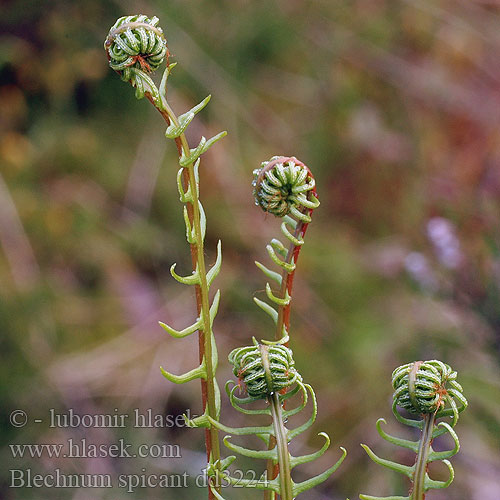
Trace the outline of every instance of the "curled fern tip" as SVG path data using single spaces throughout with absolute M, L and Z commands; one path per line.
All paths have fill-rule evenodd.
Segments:
M 254 178 L 253 182 L 255 203 L 265 211 L 273 214 L 278 217 L 283 217 L 288 214 L 295 212 L 304 208 L 313 209 L 318 206 L 315 189 L 315 181 L 309 168 L 295 157 L 275 156 L 268 161 L 262 163 L 261 168 L 253 170 Z M 314 195 L 314 199 L 310 198 L 309 194 Z
M 127 81 L 131 79 L 133 67 L 148 74 L 158 69 L 168 54 L 168 50 L 166 40 L 162 30 L 158 25 L 159 19 L 155 16 L 149 19 L 145 14 L 120 17 L 111 28 L 104 44 L 108 57 L 110 67 L 121 74 L 123 79 Z
M 461 385 L 456 381 L 457 373 L 449 365 L 437 360 L 418 361 L 401 366 L 395 369 L 392 375 L 392 383 L 395 391 L 393 396 L 396 404 L 413 414 L 425 414 L 434 413 L 443 409 L 448 402 L 454 408 L 456 404 L 455 399 L 459 400 L 462 410 L 467 404 Z
M 229 361 L 233 366 L 233 372 L 244 385 L 245 389 L 251 397 L 264 399 L 268 398 L 271 393 L 278 392 L 291 386 L 297 381 L 303 380 L 294 367 L 293 355 L 291 349 L 277 343 L 273 343 L 270 345 L 265 345 L 259 344 L 251 346 L 234 349 L 229 355 Z

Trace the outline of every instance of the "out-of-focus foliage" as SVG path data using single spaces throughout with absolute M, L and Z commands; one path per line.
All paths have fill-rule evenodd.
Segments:
M 194 300 L 167 273 L 172 262 L 190 269 L 175 178 L 177 154 L 165 140 L 163 120 L 109 69 L 101 43 L 117 17 L 136 12 L 158 16 L 178 65 L 170 80 L 169 98 L 180 114 L 211 92 L 212 106 L 189 127 L 192 141 L 226 128 L 229 137 L 208 154 L 201 172 L 201 194 L 208 219 L 208 249 L 223 240 L 224 264 L 217 285 L 223 293 L 215 331 L 221 357 L 253 336 L 267 338 L 268 319 L 253 305 L 252 295 L 265 296 L 263 278 L 252 262 L 265 259 L 265 244 L 279 232 L 279 223 L 252 204 L 252 171 L 273 154 L 297 155 L 314 169 L 321 206 L 316 212 L 298 267 L 290 336 L 296 360 L 304 379 L 316 388 L 319 407 L 317 426 L 350 451 L 337 475 L 307 498 L 354 498 L 362 490 L 382 495 L 401 490 L 371 465 L 358 443 L 375 443 L 375 418 L 390 415 L 390 374 L 395 366 L 418 359 L 439 358 L 456 368 L 471 407 L 460 421 L 461 451 L 455 458 L 456 479 L 448 493 L 431 492 L 432 498 L 495 500 L 498 496 L 500 471 L 500 130 L 500 8 L 496 0 L 319 0 L 315 2 L 246 0 L 191 2 L 69 1 L 4 1 L 0 23 L 0 293 L 2 445 L 12 442 L 58 442 L 83 436 L 94 442 L 112 442 L 121 436 L 135 443 L 163 440 L 181 444 L 183 459 L 97 459 L 24 461 L 39 471 L 60 467 L 78 472 L 187 472 L 194 477 L 204 465 L 202 432 L 183 429 L 50 429 L 46 422 L 15 430 L 7 421 L 12 408 L 24 408 L 32 418 L 47 416 L 49 408 L 73 408 L 76 413 L 132 412 L 134 408 L 153 408 L 154 413 L 181 414 L 188 407 L 199 414 L 198 387 L 175 387 L 164 380 L 157 367 L 161 364 L 178 374 L 198 356 L 166 335 L 156 323 L 159 319 L 181 328 L 192 321 Z M 123 491 L 92 490 L 90 498 L 202 498 L 205 490 L 191 489 L 142 489 L 132 496 Z M 39 498 L 38 491 L 8 489 L 9 476 L 3 472 L 1 498 Z M 0 463 L 14 467 L 9 448 L 1 446 Z M 60 489 L 58 498 L 86 498 L 85 493 Z M 256 499 L 255 493 L 235 489 L 226 496 Z M 226 400 L 223 415 L 241 424 Z M 228 379 L 230 368 L 223 364 L 218 380 Z M 391 457 L 402 463 L 411 456 Z M 302 442 L 305 451 L 315 444 Z

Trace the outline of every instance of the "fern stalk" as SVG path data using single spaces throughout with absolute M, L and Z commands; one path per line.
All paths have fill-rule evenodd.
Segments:
M 290 455 L 288 450 L 287 435 L 286 429 L 283 421 L 282 408 L 278 393 L 274 392 L 270 398 L 271 408 L 271 413 L 273 421 L 274 435 L 278 456 L 279 473 L 281 494 L 281 500 L 293 500 L 293 494 L 291 478 Z
M 302 246 L 291 243 L 290 244 L 285 261 L 290 264 L 294 265 L 293 271 L 289 272 L 284 268 L 282 272 L 282 283 L 279 296 L 284 299 L 288 293 L 291 298 L 292 294 L 293 284 L 295 273 L 295 268 Z M 284 331 L 289 332 L 290 328 L 290 320 L 291 300 L 288 304 L 278 305 L 278 320 L 275 333 L 275 340 L 281 340 Z M 293 236 L 298 239 L 303 239 L 309 223 L 304 223 L 300 221 L 299 222 Z M 312 213 L 310 209 L 307 212 Z
M 200 283 L 195 286 L 196 303 L 198 316 L 202 318 L 203 324 L 203 329 L 198 331 L 199 339 L 199 358 L 200 364 L 205 358 L 205 365 L 208 379 L 201 379 L 203 411 L 208 410 L 207 412 L 212 418 L 217 419 L 215 387 L 215 368 L 212 362 L 213 357 L 211 341 L 212 330 L 210 322 L 210 312 L 209 293 L 206 275 L 206 268 L 204 256 L 204 243 L 202 235 L 198 192 L 193 163 L 189 163 L 182 171 L 183 179 L 193 197 L 193 201 L 186 204 L 190 224 L 194 229 L 196 242 L 190 244 L 193 270 L 199 269 Z M 220 459 L 220 449 L 218 431 L 213 425 L 205 429 L 206 448 L 208 461 L 215 462 Z M 175 114 L 162 95 L 159 106 L 149 91 L 146 96 L 164 118 L 167 124 L 179 128 L 179 122 Z M 190 154 L 190 148 L 185 134 L 181 133 L 175 140 L 180 156 Z M 204 334 L 209 331 L 211 335 Z
M 195 286 L 197 321 L 180 332 L 160 322 L 163 328 L 174 337 L 182 338 L 198 331 L 199 357 L 199 366 L 181 375 L 175 375 L 161 369 L 164 376 L 172 382 L 180 384 L 199 378 L 201 383 L 203 415 L 187 422 L 194 427 L 204 427 L 208 467 L 217 469 L 220 464 L 220 448 L 217 428 L 210 424 L 210 418 L 218 422 L 220 410 L 220 396 L 215 377 L 217 362 L 217 353 L 212 329 L 212 325 L 218 306 L 220 295 L 217 291 L 211 307 L 209 295 L 210 284 L 219 272 L 222 260 L 220 241 L 217 250 L 217 261 L 208 272 L 204 257 L 204 242 L 206 222 L 200 201 L 198 173 L 199 157 L 226 133 L 221 133 L 207 141 L 203 136 L 197 148 L 190 149 L 184 131 L 198 112 L 206 106 L 211 96 L 178 118 L 169 105 L 166 98 L 166 85 L 169 75 L 175 64 L 168 65 L 168 50 L 163 32 L 158 25 L 158 18 L 141 15 L 120 17 L 111 29 L 104 45 L 110 66 L 120 75 L 121 79 L 135 87 L 137 99 L 146 97 L 162 116 L 167 124 L 166 138 L 174 139 L 178 150 L 180 167 L 177 180 L 181 203 L 185 204 L 184 218 L 186 227 L 186 238 L 190 246 L 193 273 L 185 278 L 174 272 L 175 264 L 171 268 L 171 275 L 181 283 Z M 167 64 L 159 90 L 149 75 L 161 65 L 166 56 Z M 221 488 L 209 479 L 209 499 L 215 499 Z
M 424 500 L 425 496 L 425 476 L 427 472 L 429 454 L 432 441 L 432 438 L 436 415 L 435 413 L 424 415 L 422 434 L 420 440 L 418 453 L 415 465 L 413 489 L 412 494 L 412 500 Z
M 290 455 L 288 449 L 288 444 L 287 431 L 284 425 L 282 406 L 278 391 L 271 392 L 268 398 L 270 405 L 274 434 L 269 436 L 269 440 L 268 451 L 276 447 L 278 462 L 277 466 L 279 475 L 280 482 L 281 498 L 284 500 L 293 500 L 293 487 L 291 477 Z M 259 346 L 267 386 L 272 386 L 272 376 L 269 357 L 269 346 L 263 344 Z M 269 458 L 267 469 L 274 465 L 274 461 Z M 278 476 L 273 467 L 273 479 Z

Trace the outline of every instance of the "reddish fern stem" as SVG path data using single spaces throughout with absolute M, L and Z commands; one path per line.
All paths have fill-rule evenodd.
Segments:
M 290 322 L 291 300 L 287 305 L 278 307 L 278 319 L 275 334 L 275 340 L 280 340 L 283 336 L 283 328 L 289 333 Z M 307 169 L 309 176 L 314 179 L 313 174 L 307 166 L 294 157 L 279 157 L 270 161 L 266 166 L 262 168 L 256 180 L 256 188 L 262 182 L 267 171 L 271 170 L 277 163 L 284 163 L 291 161 Z M 285 298 L 287 293 L 291 298 L 296 267 L 291 273 L 283 268 L 280 294 L 280 298 Z M 288 250 L 286 258 L 286 263 L 292 263 L 296 266 L 301 249 L 303 245 L 297 245 L 291 243 Z M 296 239 L 302 240 L 310 223 L 306 223 L 299 220 L 293 234 Z M 275 479 L 279 473 L 279 464 L 273 464 L 272 460 L 268 460 L 267 467 L 266 467 L 268 478 Z M 273 449 L 276 445 L 276 440 L 274 436 L 270 436 L 268 449 Z M 303 207 L 301 212 L 310 217 L 314 209 Z M 273 496 L 273 492 L 264 491 L 264 500 L 272 500 Z M 313 196 L 317 198 L 316 187 L 308 192 L 307 196 L 309 200 Z M 289 342 L 284 343 L 288 348 Z
M 205 428 L 205 439 L 207 462 L 210 462 L 212 453 L 212 442 L 210 428 Z M 146 91 L 145 96 L 158 111 L 164 119 L 168 127 L 171 122 L 169 117 L 165 110 L 158 107 L 152 95 Z M 203 361 L 205 337 L 203 330 L 198 330 L 199 358 L 200 363 Z M 207 404 L 207 381 L 201 377 L 202 411 L 205 412 Z M 195 285 L 195 292 L 197 313 L 198 317 L 201 315 L 202 303 L 201 289 L 199 285 Z M 198 254 L 198 250 L 196 244 L 190 244 L 190 250 L 193 270 L 196 269 Z M 186 202 L 189 221 L 192 228 L 193 224 L 193 210 L 192 203 Z M 184 186 L 189 186 L 189 174 L 187 169 L 183 167 L 182 177 Z M 174 138 L 179 157 L 182 155 L 182 146 L 180 138 Z M 216 500 L 215 496 L 210 488 L 208 488 L 208 496 L 209 500 Z

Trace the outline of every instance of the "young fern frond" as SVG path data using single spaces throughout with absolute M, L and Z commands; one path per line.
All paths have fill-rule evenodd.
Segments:
M 227 467 L 221 470 L 219 480 L 223 479 L 231 484 L 268 491 L 284 500 L 289 500 L 325 481 L 340 466 L 346 455 L 346 450 L 342 448 L 342 455 L 334 465 L 325 471 L 303 482 L 295 483 L 291 476 L 291 470 L 299 465 L 311 462 L 322 456 L 330 446 L 330 439 L 326 433 L 319 433 L 325 442 L 316 453 L 293 457 L 288 450 L 288 443 L 295 437 L 309 429 L 316 420 L 317 406 L 315 394 L 311 386 L 302 382 L 302 378 L 295 368 L 292 351 L 284 345 L 288 341 L 287 337 L 277 342 L 264 341 L 260 344 L 253 338 L 253 345 L 236 349 L 230 353 L 229 360 L 233 365 L 233 372 L 244 386 L 249 396 L 243 398 L 236 396 L 235 392 L 241 385 L 231 385 L 231 381 L 226 384 L 226 391 L 232 405 L 237 411 L 249 415 L 268 415 L 272 421 L 270 425 L 236 428 L 230 427 L 218 422 L 211 422 L 220 430 L 229 434 L 222 441 L 231 451 L 242 456 L 270 461 L 278 467 L 279 472 L 275 478 L 262 477 L 257 481 L 248 479 L 234 478 L 225 470 L 235 457 L 228 458 Z M 231 435 L 241 436 L 255 435 L 263 441 L 267 449 L 257 450 L 246 448 L 231 442 Z M 310 397 L 312 405 L 312 414 L 304 423 L 293 429 L 286 428 L 284 423 L 291 417 L 301 412 L 306 406 Z M 296 395 L 300 395 L 303 400 L 295 407 L 284 409 L 284 401 L 289 400 Z M 249 409 L 244 406 L 265 399 L 270 406 L 260 409 Z
M 420 429 L 421 436 L 419 441 L 412 441 L 388 435 L 381 426 L 387 422 L 383 419 L 379 419 L 376 425 L 379 435 L 385 440 L 395 445 L 411 450 L 417 455 L 415 464 L 411 467 L 378 457 L 367 445 L 361 445 L 373 461 L 385 467 L 402 474 L 410 479 L 412 487 L 408 496 L 376 497 L 362 494 L 359 499 L 366 500 L 423 500 L 427 491 L 431 489 L 440 489 L 448 487 L 454 479 L 454 470 L 448 459 L 458 453 L 460 447 L 458 437 L 453 428 L 458 421 L 459 413 L 467 407 L 467 401 L 463 394 L 462 386 L 456 381 L 457 373 L 450 366 L 437 360 L 421 361 L 400 366 L 392 373 L 392 382 L 394 390 L 393 401 L 393 412 L 397 420 L 406 425 Z M 427 473 L 428 464 L 435 461 L 442 461 L 449 469 L 449 478 L 445 481 L 432 480 Z M 452 449 L 438 452 L 433 450 L 432 443 L 435 438 L 446 433 L 450 435 L 454 444 Z M 398 406 L 411 414 L 420 416 L 419 420 L 406 418 L 399 413 Z M 448 422 L 437 419 L 450 418 Z
M 276 283 L 280 289 L 277 297 L 273 292 L 270 283 L 266 283 L 266 294 L 271 304 L 254 297 L 255 303 L 271 317 L 276 326 L 275 331 L 275 341 L 288 337 L 292 288 L 297 259 L 301 248 L 304 242 L 303 237 L 313 209 L 319 206 L 315 189 L 315 181 L 308 167 L 294 157 L 274 156 L 268 161 L 262 163 L 260 168 L 253 171 L 254 179 L 252 183 L 254 190 L 255 204 L 267 212 L 284 219 L 280 230 L 291 243 L 288 252 L 285 246 L 280 240 L 273 238 L 266 248 L 269 256 L 280 272 L 273 271 L 258 261 L 254 262 L 265 276 Z M 276 477 L 277 469 L 269 459 L 266 472 L 272 477 Z M 272 500 L 272 494 L 264 494 L 264 500 Z M 269 442 L 270 449 L 276 444 L 272 436 Z M 307 208 L 303 202 L 315 204 L 313 208 Z M 293 213 L 298 213 L 298 217 L 292 218 Z M 305 217 L 305 223 L 301 220 Z
M 254 297 L 255 303 L 271 317 L 276 326 L 275 331 L 276 344 L 287 350 L 288 345 L 293 281 L 299 254 L 304 242 L 304 236 L 311 219 L 312 211 L 319 206 L 315 185 L 315 180 L 309 168 L 295 157 L 275 156 L 268 161 L 262 163 L 261 168 L 254 170 L 254 178 L 253 182 L 255 203 L 265 211 L 283 219 L 280 230 L 288 241 L 288 249 L 280 239 L 273 238 L 266 247 L 269 257 L 278 268 L 278 272 L 269 268 L 260 262 L 256 262 L 257 266 L 273 284 L 278 285 L 278 290 L 273 290 L 270 281 L 266 283 L 265 290 L 269 303 Z M 258 434 L 267 443 L 267 450 L 258 453 L 258 457 L 267 459 L 266 473 L 270 484 L 280 485 L 281 492 L 269 487 L 264 495 L 264 500 L 273 500 L 278 492 L 281 498 L 291 498 L 325 480 L 343 461 L 346 452 L 333 467 L 316 477 L 299 485 L 295 484 L 290 476 L 291 469 L 301 463 L 314 460 L 325 452 L 329 445 L 329 438 L 325 435 L 325 444 L 319 452 L 303 457 L 292 457 L 288 450 L 288 442 L 294 437 L 309 428 L 316 418 L 316 400 L 312 388 L 297 380 L 296 387 L 302 391 L 304 404 L 290 412 L 283 408 L 283 402 L 287 395 L 287 391 L 291 385 L 272 391 L 268 381 L 266 384 L 270 392 L 266 397 L 271 405 L 269 411 L 273 419 L 274 432 Z M 313 404 L 313 415 L 306 423 L 296 429 L 283 431 L 280 438 L 279 428 L 284 428 L 284 419 L 304 408 L 309 390 Z M 230 394 L 232 405 L 241 411 L 241 407 Z M 251 397 L 253 389 L 245 377 L 245 383 Z M 227 439 L 223 442 L 230 447 Z
M 255 297 L 254 302 L 262 309 L 271 316 L 276 325 L 275 341 L 285 337 L 289 334 L 289 323 L 293 281 L 294 275 L 299 254 L 304 241 L 304 236 L 311 219 L 312 211 L 319 206 L 315 185 L 315 180 L 309 168 L 294 157 L 274 156 L 268 161 L 262 163 L 261 168 L 254 170 L 254 178 L 253 182 L 255 203 L 265 211 L 283 219 L 281 230 L 284 236 L 289 242 L 288 250 L 279 239 L 273 239 L 266 247 L 269 256 L 281 272 L 273 271 L 260 262 L 255 262 L 257 266 L 267 277 L 278 285 L 279 289 L 277 293 L 273 291 L 270 283 L 266 283 L 266 294 L 268 298 L 277 308 Z
M 166 100 L 167 80 L 175 64 L 168 64 L 169 53 L 163 31 L 158 26 L 158 17 L 149 18 L 143 15 L 121 17 L 111 29 L 104 45 L 111 68 L 118 72 L 123 81 L 130 83 L 136 90 L 136 98 L 146 97 L 160 113 L 167 124 L 166 137 L 175 141 L 178 151 L 180 168 L 177 175 L 177 183 L 180 199 L 184 206 L 183 210 L 187 240 L 190 245 L 193 269 L 190 275 L 182 276 L 177 273 L 173 264 L 170 271 L 174 279 L 183 284 L 196 287 L 197 319 L 183 330 L 177 330 L 163 323 L 159 323 L 173 338 L 183 338 L 198 332 L 200 351 L 200 365 L 183 374 L 175 375 L 161 368 L 162 373 L 169 381 L 180 384 L 200 378 L 202 389 L 203 415 L 187 422 L 192 427 L 206 427 L 206 444 L 209 467 L 218 467 L 221 462 L 217 427 L 209 423 L 218 421 L 220 414 L 220 393 L 215 377 L 218 360 L 212 325 L 218 308 L 220 297 L 219 290 L 210 301 L 210 286 L 220 271 L 222 260 L 221 242 L 217 246 L 217 256 L 215 264 L 207 271 L 204 255 L 204 242 L 206 231 L 206 219 L 199 195 L 199 169 L 200 156 L 227 133 L 222 132 L 208 140 L 203 136 L 196 148 L 190 148 L 184 133 L 196 114 L 208 104 L 210 96 L 187 112 L 177 117 Z M 167 65 L 159 90 L 150 75 L 161 65 L 166 56 Z M 209 484 L 209 498 L 218 498 L 219 488 Z

